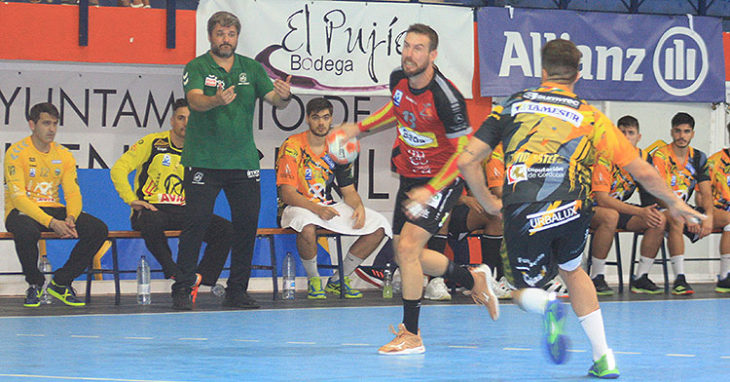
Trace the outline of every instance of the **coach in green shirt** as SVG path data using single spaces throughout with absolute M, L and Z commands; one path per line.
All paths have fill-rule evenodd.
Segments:
M 286 108 L 291 97 L 290 77 L 285 81 L 277 79 L 272 83 L 261 65 L 254 60 L 235 53 L 241 26 L 237 17 L 230 12 L 217 12 L 209 19 L 207 26 L 211 50 L 187 63 L 183 77 L 183 86 L 191 110 L 182 161 L 185 166 L 184 187 L 186 198 L 186 222 L 179 241 L 178 260 L 179 274 L 172 288 L 173 309 L 192 310 L 190 293 L 197 285 L 196 268 L 199 251 L 212 215 L 216 197 L 223 189 L 231 209 L 231 219 L 235 232 L 232 246 L 230 273 L 223 306 L 240 308 L 259 308 L 258 303 L 247 294 L 260 204 L 259 157 L 253 135 L 253 113 L 257 99 L 261 98 L 278 108 Z

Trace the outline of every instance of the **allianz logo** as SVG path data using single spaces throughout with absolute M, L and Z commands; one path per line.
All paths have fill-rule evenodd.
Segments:
M 660 38 L 653 52 L 650 68 L 653 76 L 657 83 L 665 92 L 674 96 L 685 96 L 694 93 L 702 84 L 706 78 L 709 68 L 708 48 L 701 36 L 689 28 L 676 26 L 666 30 Z M 585 80 L 641 82 L 646 74 L 639 70 L 646 69 L 647 65 L 641 66 L 647 58 L 647 48 L 577 45 L 582 54 L 581 78 Z M 507 77 L 520 73 L 526 77 L 541 77 L 541 63 L 540 52 L 543 43 L 558 38 L 556 33 L 548 33 L 530 32 L 526 39 L 519 31 L 503 31 L 506 39 L 500 64 L 499 77 Z M 569 40 L 571 36 L 567 33 L 561 33 L 560 38 Z

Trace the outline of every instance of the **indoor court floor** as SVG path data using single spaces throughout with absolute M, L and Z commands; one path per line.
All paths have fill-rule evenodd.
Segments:
M 137 306 L 133 296 L 125 296 L 120 307 L 113 305 L 113 296 L 95 296 L 91 306 L 78 309 L 63 306 L 58 302 L 36 309 L 22 308 L 22 297 L 0 298 L 0 381 L 306 381 L 384 380 L 519 381 L 563 381 L 586 380 L 591 361 L 589 343 L 572 313 L 566 326 L 572 342 L 570 359 L 563 366 L 549 363 L 541 345 L 541 318 L 523 312 L 509 301 L 502 302 L 500 319 L 493 323 L 485 309 L 470 303 L 472 299 L 460 295 L 445 303 L 424 302 L 420 324 L 427 353 L 409 356 L 385 356 L 377 354 L 377 348 L 392 338 L 387 326 L 401 322 L 400 298 L 384 301 L 376 291 L 368 291 L 362 301 L 344 301 L 330 296 L 327 301 L 308 302 L 300 292 L 295 301 L 271 301 L 271 294 L 257 294 L 262 310 L 222 310 L 216 297 L 201 291 L 197 311 L 181 313 L 171 311 L 169 295 L 153 295 L 153 306 Z M 623 381 L 725 381 L 730 367 L 730 299 L 712 292 L 712 285 L 696 285 L 697 295 L 687 298 L 659 295 L 650 299 L 626 293 L 601 300 L 609 344 L 615 352 Z

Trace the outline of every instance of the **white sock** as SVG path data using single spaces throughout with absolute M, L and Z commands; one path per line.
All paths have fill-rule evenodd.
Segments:
M 654 259 L 648 257 L 640 256 L 637 269 L 637 273 L 638 277 L 640 277 L 644 275 L 649 273 L 649 271 L 654 263 Z
M 347 276 L 349 276 L 364 260 L 357 257 L 351 253 L 348 252 L 346 256 L 343 260 L 343 273 Z M 339 276 L 336 271 L 330 279 L 330 281 L 334 282 L 339 280 Z
M 723 279 L 727 277 L 728 272 L 730 272 L 730 254 L 722 254 L 721 257 L 721 261 L 720 278 Z
M 318 271 L 317 262 L 317 258 L 315 255 L 315 257 L 309 260 L 301 259 L 306 272 L 308 278 L 314 277 L 318 277 L 320 276 Z
M 675 277 L 681 274 L 684 274 L 684 255 L 682 254 L 683 255 L 672 256 L 670 259 L 675 276 Z
M 549 298 L 549 292 L 539 288 L 527 288 L 521 290 L 520 296 L 517 302 L 519 307 L 525 311 L 543 315 Z
M 596 361 L 606 353 L 609 349 L 606 341 L 604 325 L 600 308 L 599 309 L 585 316 L 579 317 L 578 318 L 592 346 L 593 360 Z
M 592 279 L 599 275 L 604 275 L 605 273 L 605 269 L 607 260 L 605 259 L 599 259 L 595 257 L 592 257 L 591 260 L 592 263 L 591 266 L 590 278 Z

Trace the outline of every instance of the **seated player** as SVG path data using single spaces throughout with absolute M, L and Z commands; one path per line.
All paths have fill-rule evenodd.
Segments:
M 709 158 L 708 164 L 711 181 L 714 205 L 713 222 L 714 228 L 723 228 L 719 249 L 721 261 L 720 272 L 716 286 L 715 291 L 719 293 L 730 293 L 730 149 L 726 148 L 716 153 Z M 726 127 L 730 132 L 730 123 Z
M 190 111 L 186 99 L 177 99 L 173 105 L 173 113 L 170 121 L 172 129 L 168 131 L 149 134 L 130 147 L 111 168 L 110 174 L 115 187 L 121 198 L 132 208 L 131 217 L 131 225 L 134 230 L 141 232 L 147 248 L 162 266 L 165 278 L 174 278 L 178 273 L 178 268 L 172 257 L 172 253 L 164 234 L 164 230 L 182 230 L 184 221 L 185 198 L 182 183 L 185 168 L 180 163 L 185 137 L 185 132 Z M 207 243 L 203 258 L 198 267 L 198 276 L 191 296 L 194 304 L 200 284 L 214 286 L 223 268 L 231 248 L 233 229 L 229 221 L 214 214 L 203 239 Z M 135 170 L 134 188 L 130 188 L 127 175 Z
M 343 286 L 345 298 L 362 298 L 362 292 L 351 288 L 349 276 L 380 244 L 384 236 L 392 237 L 392 230 L 386 219 L 380 214 L 364 207 L 355 187 L 351 164 L 343 165 L 336 164 L 329 156 L 325 139 L 331 128 L 333 113 L 333 105 L 324 98 L 314 98 L 306 104 L 306 122 L 309 127 L 308 131 L 288 137 L 280 148 L 276 164 L 281 226 L 293 228 L 298 233 L 296 239 L 297 248 L 308 278 L 308 299 L 326 299 L 326 292 L 338 294 Z M 319 227 L 344 234 L 361 236 L 351 245 L 343 261 L 343 275 L 334 274 L 323 289 L 317 265 L 317 248 L 316 231 Z M 331 192 L 335 183 L 342 194 L 342 202 L 334 203 Z
M 5 187 L 5 226 L 14 236 L 14 244 L 28 285 L 24 307 L 39 307 L 43 295 L 45 278 L 38 268 L 38 242 L 42 232 L 54 232 L 63 238 L 74 238 L 78 239 L 65 264 L 54 272 L 53 278 L 45 291 L 69 306 L 85 306 L 84 302 L 77 297 L 71 283 L 91 264 L 92 258 L 107 238 L 108 228 L 102 221 L 82 211 L 82 197 L 78 183 L 75 160 L 69 150 L 54 141 L 58 126 L 59 112 L 52 103 L 39 103 L 30 108 L 29 123 L 32 134 L 11 146 L 6 152 L 4 165 Z M 66 206 L 60 203 L 59 190 L 63 190 Z

